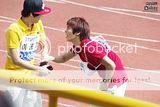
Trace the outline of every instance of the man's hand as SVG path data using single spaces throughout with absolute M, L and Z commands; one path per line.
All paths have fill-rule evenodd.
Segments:
M 99 89 L 102 91 L 107 91 L 108 87 L 107 86 L 108 83 L 104 83 L 103 81 L 101 82 L 100 83 Z
M 48 70 L 47 66 L 48 68 L 48 65 L 46 65 L 42 67 L 39 67 L 38 72 L 39 77 L 40 76 L 45 76 L 47 75 L 52 71 Z
M 48 62 L 41 62 L 40 65 L 38 72 L 39 70 L 39 76 L 45 76 L 49 74 L 50 73 L 52 73 L 50 72 L 54 69 L 53 68 L 51 65 L 47 65 Z

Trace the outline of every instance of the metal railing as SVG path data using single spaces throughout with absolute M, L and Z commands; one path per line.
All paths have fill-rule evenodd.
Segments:
M 35 79 L 36 80 L 43 80 L 45 79 L 40 77 L 28 75 L 24 73 L 19 72 L 15 72 L 7 70 L 0 69 L 0 84 L 3 84 L 11 86 L 16 86 L 27 89 L 38 91 L 38 92 L 48 94 L 49 98 L 49 107 L 57 107 L 58 103 L 58 98 L 60 97 L 78 101 L 87 103 L 92 104 L 98 105 L 104 107 L 160 107 L 160 105 L 152 103 L 142 101 L 134 99 L 128 98 L 117 97 L 100 91 L 92 90 L 89 89 L 76 86 L 74 86 L 70 84 L 61 83 L 56 81 L 48 80 L 47 83 L 39 83 L 35 81 L 34 83 L 26 82 L 18 82 L 18 79 L 31 80 Z M 14 78 L 15 81 L 14 82 L 13 79 Z M 17 83 L 16 81 L 17 80 Z

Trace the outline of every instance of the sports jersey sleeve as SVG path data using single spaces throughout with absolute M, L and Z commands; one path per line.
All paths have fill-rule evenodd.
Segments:
M 19 48 L 20 44 L 19 37 L 18 39 L 18 35 L 15 31 L 9 30 L 7 30 L 6 34 L 6 38 L 7 48 Z
M 46 37 L 43 26 L 41 19 L 40 21 L 39 19 L 38 26 L 41 33 L 40 40 L 41 42 L 45 41 Z
M 103 57 L 107 54 L 106 51 L 106 50 L 102 45 L 98 44 L 92 44 L 91 42 L 91 44 L 87 46 L 86 54 L 89 54 L 86 56 L 89 56 L 91 58 L 97 58 L 99 60 L 103 59 Z

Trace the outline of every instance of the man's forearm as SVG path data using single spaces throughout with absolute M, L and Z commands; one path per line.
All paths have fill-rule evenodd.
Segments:
M 107 70 L 103 71 L 99 71 L 102 73 L 99 73 L 100 77 L 102 78 L 102 82 L 100 84 L 100 90 L 104 91 L 108 89 L 109 85 L 112 81 L 113 73 L 114 75 L 114 70 Z
M 16 64 L 18 66 L 20 66 L 26 69 L 33 70 L 38 70 L 39 68 L 39 67 L 31 64 L 20 59 L 15 62 L 13 63 Z

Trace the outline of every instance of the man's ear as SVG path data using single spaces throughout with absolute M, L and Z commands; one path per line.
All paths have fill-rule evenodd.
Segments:
M 33 16 L 31 12 L 30 15 L 31 16 Z
M 81 35 L 80 34 L 80 32 L 76 33 L 77 36 Z
M 30 16 L 34 18 L 33 14 L 31 13 L 30 12 Z

